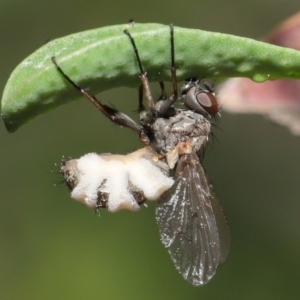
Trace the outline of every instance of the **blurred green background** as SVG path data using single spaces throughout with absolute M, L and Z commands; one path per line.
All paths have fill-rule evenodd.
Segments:
M 58 169 L 54 164 L 59 163 L 62 155 L 77 157 L 89 152 L 109 152 L 124 153 L 141 147 L 138 138 L 129 131 L 113 126 L 87 101 L 83 100 L 63 106 L 47 114 L 40 116 L 11 135 L 6 132 L 4 126 L 0 126 L 1 143 L 0 154 L 1 165 L 0 238 L 0 299 L 226 299 L 299 299 L 300 285 L 300 186 L 299 182 L 300 168 L 299 150 L 300 138 L 291 135 L 287 129 L 275 125 L 259 116 L 240 116 L 223 113 L 219 126 L 215 131 L 217 138 L 212 148 L 207 149 L 204 165 L 228 217 L 232 235 L 232 251 L 225 265 L 219 268 L 216 275 L 207 286 L 196 288 L 185 282 L 175 269 L 166 251 L 160 242 L 154 215 L 154 204 L 137 213 L 123 212 L 112 214 L 103 210 L 100 217 L 69 198 L 67 190 L 64 186 L 54 187 L 54 182 L 59 182 Z M 131 18 L 138 22 L 155 22 L 228 33 L 256 38 L 265 34 L 281 21 L 300 9 L 299 0 L 221 1 L 177 0 L 153 1 L 37 0 L 0 0 L 0 7 L 0 86 L 2 90 L 10 73 L 17 64 L 49 39 L 88 29 L 127 22 Z M 132 112 L 136 107 L 137 91 L 123 88 L 101 93 L 100 98 L 116 105 L 121 111 Z M 160 92 L 156 84 L 154 94 Z

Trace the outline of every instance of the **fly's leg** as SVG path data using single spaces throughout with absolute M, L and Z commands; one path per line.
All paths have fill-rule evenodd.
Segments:
M 138 64 L 140 71 L 140 78 L 142 82 L 143 89 L 145 93 L 146 98 L 148 103 L 149 108 L 153 118 L 154 120 L 157 114 L 155 107 L 155 103 L 152 96 L 150 88 L 149 83 L 147 76 L 147 74 L 143 69 L 139 55 L 138 50 L 136 46 L 135 42 L 133 38 L 127 29 L 125 29 L 124 32 L 128 37 L 129 38 L 134 50 Z
M 149 140 L 144 132 L 142 127 L 139 125 L 127 115 L 113 108 L 103 104 L 94 96 L 89 94 L 86 90 L 73 81 L 61 68 L 57 63 L 55 57 L 52 57 L 52 61 L 55 66 L 62 76 L 76 89 L 87 99 L 93 104 L 110 120 L 117 125 L 129 128 L 138 134 L 141 140 L 145 145 L 149 145 Z
M 138 92 L 138 100 L 139 104 L 137 112 L 141 113 L 145 112 L 145 107 L 143 103 L 143 86 L 142 83 L 139 87 Z M 167 99 L 167 91 L 166 93 L 164 82 L 160 81 L 159 83 L 161 91 L 160 98 L 159 96 L 158 100 L 163 100 Z
M 164 100 L 168 98 L 167 93 L 165 89 L 165 87 L 164 82 L 160 81 L 159 83 L 161 90 L 161 94 L 159 98 L 159 100 Z
M 175 102 L 176 101 L 178 97 L 177 82 L 176 70 L 175 61 L 175 56 L 174 35 L 174 28 L 173 24 L 170 24 L 170 30 L 171 58 L 171 77 L 172 81 L 173 91 L 170 97 L 166 97 L 164 102 L 163 102 L 159 108 L 159 115 L 167 115 L 170 108 Z M 166 92 L 164 90 L 164 86 L 161 85 L 162 94 L 164 93 L 166 96 Z
M 178 97 L 177 86 L 176 65 L 175 67 L 175 55 L 174 36 L 174 29 L 173 24 L 170 24 L 170 32 L 171 50 L 171 72 L 173 89 L 173 93 L 172 98 L 173 96 L 173 102 L 172 104 L 176 101 Z
M 139 91 L 139 111 L 140 113 L 145 111 L 145 108 L 142 102 L 143 100 L 143 90 L 145 91 L 147 102 L 152 115 L 152 122 L 159 116 L 170 115 L 170 108 L 178 98 L 177 83 L 176 71 L 175 60 L 174 32 L 174 28 L 172 24 L 170 24 L 170 28 L 171 60 L 171 75 L 172 81 L 173 91 L 170 97 L 167 96 L 164 85 L 162 81 L 159 82 L 161 89 L 161 94 L 159 100 L 164 100 L 162 104 L 157 109 L 156 107 L 150 90 L 149 83 L 146 72 L 143 69 L 137 48 L 135 42 L 133 38 L 127 29 L 123 31 L 129 38 L 133 47 L 136 56 L 140 71 L 140 77 L 142 82 L 142 86 L 140 86 Z
M 144 110 L 146 110 L 144 105 L 143 102 L 143 86 L 142 83 L 139 87 L 138 93 L 139 97 L 138 99 L 139 101 L 138 111 L 140 114 L 144 112 L 146 111 Z

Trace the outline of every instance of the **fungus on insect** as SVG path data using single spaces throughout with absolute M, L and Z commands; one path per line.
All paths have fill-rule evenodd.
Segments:
M 140 77 L 142 84 L 139 90 L 139 101 L 140 125 L 125 114 L 113 108 L 103 104 L 95 97 L 73 81 L 60 67 L 53 56 L 52 60 L 61 75 L 92 103 L 109 119 L 117 125 L 129 128 L 138 135 L 145 148 L 129 154 L 130 158 L 123 156 L 89 154 L 78 160 L 67 163 L 61 170 L 66 179 L 76 183 L 71 191 L 71 196 L 91 207 L 106 207 L 111 211 L 126 209 L 137 210 L 139 206 L 145 199 L 152 200 L 159 199 L 156 208 L 156 217 L 162 242 L 169 252 L 175 266 L 185 279 L 192 284 L 198 286 L 207 283 L 215 273 L 218 266 L 226 260 L 230 246 L 230 236 L 228 226 L 221 207 L 212 191 L 198 157 L 202 154 L 207 143 L 211 128 L 209 117 L 216 115 L 219 111 L 219 104 L 212 87 L 204 81 L 190 80 L 184 84 L 178 98 L 175 56 L 174 27 L 170 24 L 171 64 L 171 79 L 173 90 L 170 96 L 166 95 L 163 82 L 160 82 L 161 94 L 159 101 L 155 102 L 150 89 L 147 74 L 144 70 L 135 41 L 128 29 L 124 30 L 132 45 L 140 73 Z M 180 98 L 186 108 L 177 108 L 173 105 Z M 143 93 L 145 93 L 149 111 L 145 110 L 143 103 Z M 149 189 L 155 192 L 153 197 L 146 193 L 150 185 L 154 186 Z M 140 166 L 136 170 L 130 163 L 136 163 Z M 170 170 L 174 175 L 174 179 L 167 176 Z M 132 172 L 138 177 L 132 179 Z M 144 159 L 147 165 L 141 166 Z M 145 179 L 138 183 L 141 176 Z M 160 188 L 158 183 L 163 184 Z

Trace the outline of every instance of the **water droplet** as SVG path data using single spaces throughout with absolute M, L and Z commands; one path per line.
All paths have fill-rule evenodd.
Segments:
M 255 74 L 252 78 L 253 81 L 260 83 L 266 81 L 268 78 L 269 77 L 263 74 Z

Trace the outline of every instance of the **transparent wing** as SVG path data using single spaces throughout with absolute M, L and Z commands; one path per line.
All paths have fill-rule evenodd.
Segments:
M 161 240 L 164 245 L 168 250 L 171 257 L 176 268 L 188 282 L 194 285 L 202 285 L 208 282 L 216 272 L 218 265 L 224 261 L 228 254 L 230 246 L 230 233 L 222 209 L 218 203 L 211 190 L 203 169 L 196 154 L 192 153 L 181 157 L 175 172 L 175 182 L 171 189 L 160 199 L 156 208 L 156 220 L 158 224 Z

